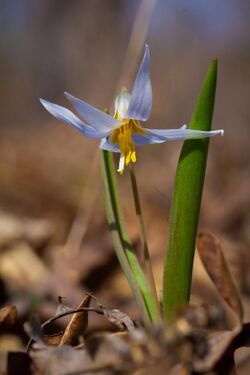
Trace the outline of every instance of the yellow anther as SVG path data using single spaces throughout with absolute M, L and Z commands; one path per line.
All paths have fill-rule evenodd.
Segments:
M 118 120 L 124 122 L 115 129 L 114 129 L 110 137 L 110 141 L 114 144 L 118 144 L 120 149 L 121 153 L 118 172 L 122 174 L 124 170 L 125 165 L 128 166 L 131 162 L 136 163 L 136 152 L 135 147 L 133 141 L 133 134 L 139 134 L 144 135 L 145 133 L 144 129 L 140 127 L 139 121 L 130 118 L 126 118 L 130 102 L 131 96 L 124 87 L 116 98 L 115 105 L 115 111 L 114 118 Z
M 125 119 L 124 124 L 113 130 L 110 140 L 114 144 L 118 143 L 121 152 L 121 156 L 119 166 L 118 173 L 119 171 L 122 175 L 125 165 L 128 166 L 131 162 L 136 163 L 136 152 L 132 136 L 134 134 L 145 134 L 145 131 L 140 127 L 139 123 L 135 120 Z
M 134 164 L 136 161 L 136 153 L 134 150 L 131 155 L 131 159 Z

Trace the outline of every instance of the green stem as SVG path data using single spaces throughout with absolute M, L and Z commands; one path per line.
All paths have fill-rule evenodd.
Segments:
M 112 154 L 107 151 L 103 151 L 102 174 L 104 183 L 106 211 L 110 230 L 111 230 L 115 251 L 123 271 L 128 281 L 142 315 L 145 325 L 156 320 L 154 303 L 142 270 L 140 266 L 133 248 L 128 240 L 128 237 L 124 228 L 118 197 L 116 179 Z
M 134 169 L 130 163 L 130 169 L 129 167 L 132 190 L 135 208 L 138 224 L 140 234 L 140 238 L 143 251 L 143 258 L 145 270 L 146 277 L 152 294 L 156 311 L 157 320 L 159 321 L 162 319 L 161 314 L 160 307 L 157 295 L 157 292 L 155 284 L 154 279 L 152 268 L 152 264 L 149 252 L 148 243 L 147 243 L 145 227 L 143 218 L 142 213 L 139 195 L 136 177 Z
M 206 165 L 209 140 L 210 139 L 187 140 L 185 141 L 181 152 L 176 172 L 173 197 L 170 213 L 168 243 L 164 266 L 163 289 L 163 302 L 164 316 L 167 321 L 172 319 L 180 306 L 190 303 L 189 302 L 192 276 L 193 262 L 199 215 Z M 214 105 L 216 87 L 217 69 L 217 61 L 213 60 L 206 76 L 194 113 L 191 120 L 189 128 L 194 129 L 209 131 L 211 128 Z

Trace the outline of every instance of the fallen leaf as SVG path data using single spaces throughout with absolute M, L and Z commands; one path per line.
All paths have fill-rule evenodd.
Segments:
M 243 317 L 243 310 L 241 301 L 238 290 L 234 281 L 231 274 L 226 261 L 219 241 L 213 235 L 209 233 L 204 232 L 199 234 L 197 242 L 197 246 L 199 255 L 206 270 L 217 289 L 221 295 L 237 316 L 239 320 L 239 324 L 241 324 Z
M 96 333 L 86 340 L 85 344 L 88 352 L 93 362 L 97 368 L 102 369 L 109 369 L 109 373 L 108 371 L 107 374 L 111 374 L 122 373 L 126 373 L 133 374 L 127 370 L 135 368 L 135 364 L 132 355 L 131 348 L 129 344 L 127 336 L 121 336 L 121 333 L 116 334 L 102 333 Z
M 0 276 L 10 289 L 13 289 L 17 294 L 17 291 L 24 290 L 32 289 L 34 285 L 38 285 L 43 282 L 44 278 L 47 276 L 49 271 L 43 260 L 37 255 L 29 245 L 23 242 L 21 242 L 0 254 Z
M 243 374 L 247 374 L 249 372 L 250 364 L 250 348 L 244 347 L 240 347 L 242 348 L 237 349 L 234 355 L 235 363 L 236 368 L 239 374 L 239 375 Z
M 61 340 L 64 334 L 63 330 L 62 332 L 57 333 L 49 335 L 44 335 L 44 341 L 47 345 L 56 346 L 60 344 L 61 342 Z
M 214 334 L 209 340 L 210 351 L 208 355 L 201 361 L 194 361 L 194 367 L 195 371 L 204 373 L 203 372 L 212 370 L 212 369 L 216 371 L 216 374 L 234 374 L 235 369 L 234 360 L 234 354 L 237 349 L 241 347 L 250 347 L 250 323 L 246 323 L 241 328 L 238 324 L 233 331 L 226 331 Z
M 85 332 L 87 328 L 88 324 L 88 311 L 84 311 L 82 312 L 74 313 L 68 325 L 67 326 L 63 336 L 62 337 L 60 344 L 61 345 L 65 344 L 72 345 L 78 340 L 79 336 L 83 335 Z M 78 309 L 82 308 L 86 308 L 90 306 L 89 305 L 91 300 L 91 295 L 86 295 L 86 296 L 78 307 Z
M 57 346 L 48 346 L 39 343 L 35 343 L 32 347 L 30 352 L 30 356 L 32 359 L 33 369 L 32 375 L 39 375 L 50 374 L 57 375 L 76 374 L 80 374 L 84 373 L 83 371 L 93 366 L 92 362 L 86 350 L 77 350 L 67 345 Z
M 122 331 L 126 330 L 129 331 L 134 330 L 136 326 L 136 322 L 125 313 L 117 309 L 115 309 L 109 310 L 103 307 L 104 316 L 113 324 L 117 327 Z

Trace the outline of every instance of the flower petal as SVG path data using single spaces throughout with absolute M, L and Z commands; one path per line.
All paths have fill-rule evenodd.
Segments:
M 107 132 L 101 132 L 89 126 L 84 123 L 79 119 L 69 110 L 59 105 L 55 104 L 43 99 L 40 99 L 41 104 L 46 108 L 46 110 L 59 120 L 65 122 L 71 126 L 75 128 L 88 137 L 93 138 L 99 139 L 105 137 Z
M 120 93 L 116 98 L 115 101 L 115 113 L 114 117 L 117 119 L 121 119 L 126 118 L 131 98 L 131 96 L 129 92 L 124 88 L 123 88 Z
M 144 55 L 133 86 L 130 103 L 126 117 L 126 118 L 137 119 L 137 120 L 146 121 L 149 117 L 151 111 L 152 103 L 152 91 L 149 73 L 149 48 L 146 44 Z
M 96 129 L 98 129 L 102 131 L 110 131 L 110 132 L 116 127 L 122 124 L 122 122 L 115 119 L 111 116 L 102 111 L 79 99 L 73 96 L 67 92 L 65 92 L 65 95 L 70 102 L 71 102 L 78 113 L 86 120 L 89 125 Z
M 103 138 L 100 143 L 99 148 L 103 150 L 114 152 L 120 153 L 120 149 L 118 145 L 116 144 L 114 144 L 107 139 L 108 138 Z
M 132 137 L 133 141 L 136 146 L 140 146 L 148 144 L 152 144 L 155 143 L 152 139 L 151 141 L 150 135 L 149 135 L 145 133 L 144 135 L 138 134 L 133 134 Z
M 223 135 L 224 130 L 205 131 L 201 131 L 197 130 L 187 129 L 185 125 L 179 129 L 150 129 L 144 128 L 145 132 L 145 135 L 137 134 L 133 134 L 133 140 L 136 145 L 153 144 L 164 143 L 162 142 L 188 139 L 197 139 L 206 138 L 218 135 Z

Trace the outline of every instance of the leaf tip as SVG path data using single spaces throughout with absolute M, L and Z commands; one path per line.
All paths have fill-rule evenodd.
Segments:
M 211 66 L 216 70 L 217 70 L 218 63 L 218 59 L 217 58 L 213 58 L 211 62 Z

